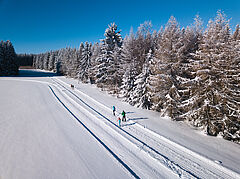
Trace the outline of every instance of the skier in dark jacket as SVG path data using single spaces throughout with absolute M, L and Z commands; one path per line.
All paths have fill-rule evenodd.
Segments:
M 126 114 L 124 110 L 122 112 L 122 121 L 126 121 Z
M 113 106 L 113 114 L 115 117 L 115 113 L 116 109 L 115 106 Z

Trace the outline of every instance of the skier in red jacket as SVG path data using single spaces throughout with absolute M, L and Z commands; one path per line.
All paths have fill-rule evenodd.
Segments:
M 122 121 L 121 117 L 123 116 L 119 115 L 118 117 L 119 127 L 121 127 L 121 119 Z

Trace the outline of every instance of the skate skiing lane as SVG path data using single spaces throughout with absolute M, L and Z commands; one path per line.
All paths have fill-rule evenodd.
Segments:
M 162 140 L 163 140 L 168 143 L 174 147 L 178 148 L 184 152 L 185 152 L 200 160 L 201 160 L 219 170 L 222 171 L 230 176 L 234 177 L 235 178 L 239 177 L 239 174 L 214 162 L 214 161 L 208 159 L 180 145 L 152 131 L 138 124 L 135 124 L 137 127 L 142 129 Z M 112 110 L 99 102 L 93 99 L 84 93 L 75 88 L 75 92 L 76 91 L 82 94 L 91 100 L 95 103 L 97 103 L 99 107 L 100 106 L 104 107 L 106 110 L 111 111 L 113 111 Z M 54 78 L 66 85 L 68 86 L 70 85 L 66 83 L 61 80 Z M 91 110 L 95 110 L 95 111 L 97 110 L 93 109 Z M 91 106 L 88 107 L 92 108 Z M 105 116 L 102 117 L 106 118 Z M 109 121 L 111 122 L 110 119 Z M 100 115 L 102 115 L 101 113 Z M 145 143 L 144 145 L 146 145 Z
M 9 79 L 0 79 L 0 98 L 1 96 L 0 108 L 0 178 L 8 179 L 11 178 L 72 178 L 131 178 L 131 176 L 124 167 L 107 152 L 105 148 L 98 142 L 82 127 L 75 123 L 72 115 L 67 112 L 51 93 L 47 85 L 49 83 L 33 80 Z

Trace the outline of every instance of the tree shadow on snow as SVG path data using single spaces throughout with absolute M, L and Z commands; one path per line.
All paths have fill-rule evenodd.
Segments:
M 146 117 L 142 117 L 138 118 L 130 118 L 127 120 L 134 121 L 141 120 L 145 120 L 149 118 Z
M 19 69 L 19 74 L 13 77 L 47 77 L 60 76 L 59 74 L 52 72 L 39 71 L 30 69 Z
M 122 127 L 134 125 L 137 123 L 135 121 L 134 123 L 124 124 L 121 125 Z
M 129 114 L 134 113 L 136 112 L 126 112 L 126 114 Z

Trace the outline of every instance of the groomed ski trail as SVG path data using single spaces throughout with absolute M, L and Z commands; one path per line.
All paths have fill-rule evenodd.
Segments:
M 66 91 L 55 86 L 49 88 L 50 89 L 59 102 L 63 105 L 66 110 L 71 113 L 76 120 L 87 128 L 87 129 L 115 158 L 136 178 L 140 177 L 141 178 L 153 178 L 151 177 L 158 178 L 177 178 L 178 175 L 170 170 L 166 167 L 161 164 L 156 160 L 149 156 L 149 154 L 147 153 L 134 143 L 127 138 L 126 135 L 121 132 L 121 128 L 113 128 L 106 124 L 100 117 L 96 116 L 74 101 L 69 95 L 65 93 Z M 192 178 L 191 176 L 186 178 Z M 132 173 L 137 173 L 133 175 Z
M 128 122 L 125 126 L 123 130 L 131 135 L 140 141 L 144 144 L 143 146 L 147 148 L 146 151 L 149 152 L 152 157 L 156 159 L 167 167 L 171 168 L 171 170 L 177 173 L 179 177 L 183 177 L 182 173 L 189 173 L 192 177 L 209 178 L 240 178 L 239 174 L 218 164 L 213 161 L 194 152 L 154 132 L 136 123 Z M 57 80 L 57 84 L 62 86 L 64 89 L 79 99 L 75 99 L 76 101 L 80 99 L 93 110 L 109 122 L 111 122 L 112 109 L 106 106 L 82 92 L 76 88 L 74 90 L 68 89 L 69 86 L 70 85 L 55 77 L 51 79 Z M 107 117 L 98 112 L 95 108 L 101 109 Z M 92 105 L 89 105 L 81 99 L 85 99 L 89 103 Z M 151 152 L 148 151 L 155 151 Z

